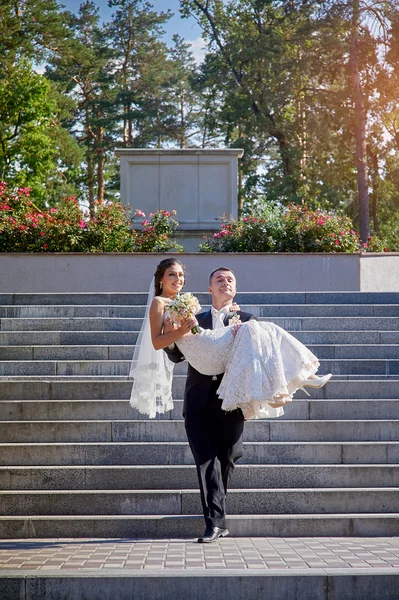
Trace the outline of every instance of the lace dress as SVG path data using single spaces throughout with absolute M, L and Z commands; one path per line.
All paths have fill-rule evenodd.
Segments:
M 214 375 L 225 373 L 217 392 L 223 400 L 222 409 L 229 411 L 240 407 L 247 418 L 268 418 L 283 415 L 283 409 L 271 407 L 270 403 L 286 404 L 292 401 L 292 396 L 305 380 L 317 371 L 319 364 L 317 357 L 295 338 L 274 323 L 251 320 L 242 324 L 235 338 L 231 331 L 233 326 L 212 330 L 202 329 L 198 335 L 189 334 L 179 339 L 176 343 L 185 358 L 196 370 L 205 375 Z

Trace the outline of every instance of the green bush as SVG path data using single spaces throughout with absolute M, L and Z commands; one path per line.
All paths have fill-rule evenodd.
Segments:
M 385 240 L 376 236 L 370 237 L 366 243 L 361 243 L 359 236 L 354 229 L 351 218 L 333 213 L 327 213 L 321 210 L 309 210 L 306 206 L 291 204 L 285 209 L 271 208 L 261 216 L 246 216 L 241 221 L 229 220 L 223 216 L 220 230 L 200 245 L 200 250 L 204 252 L 331 252 L 386 252 L 388 248 Z
M 137 210 L 132 214 L 129 208 L 119 202 L 95 203 L 95 214 L 90 219 L 87 212 L 83 212 L 76 197 L 63 198 L 57 207 L 42 211 L 31 201 L 29 188 L 20 188 L 11 192 L 5 182 L 0 182 L 0 252 L 151 252 L 182 251 L 182 247 L 169 239 L 178 224 L 174 218 L 175 212 L 170 213 L 164 210 L 157 211 L 141 224 L 141 230 L 132 230 L 132 221 L 146 216 L 142 211 Z

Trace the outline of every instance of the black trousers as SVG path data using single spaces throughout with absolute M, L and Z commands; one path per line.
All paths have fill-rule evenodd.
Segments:
M 226 521 L 225 499 L 229 483 L 236 461 L 242 456 L 243 450 L 242 433 L 243 435 L 244 420 L 241 410 L 226 412 L 221 410 L 222 400 L 216 396 L 216 390 L 219 385 L 216 381 L 209 401 L 199 412 L 187 411 L 185 415 L 185 426 L 189 444 L 195 460 L 200 489 L 204 517 L 207 526 L 226 527 Z

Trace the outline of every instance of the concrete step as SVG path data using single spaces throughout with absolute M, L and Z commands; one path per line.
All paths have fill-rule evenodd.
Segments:
M 85 516 L 77 515 L 72 519 L 68 516 L 39 516 L 33 515 L 28 518 L 17 516 L 0 516 L 0 538 L 5 539 L 34 538 L 111 538 L 151 539 L 182 538 L 196 538 L 203 530 L 203 517 L 198 515 L 89 515 Z M 299 537 L 310 538 L 314 536 L 341 537 L 378 537 L 399 535 L 399 513 L 351 513 L 345 514 L 300 514 L 272 515 L 268 514 L 250 515 L 227 515 L 227 525 L 232 537 Z M 84 596 L 78 595 L 83 591 L 82 580 L 75 576 L 78 586 L 72 592 L 68 592 L 61 597 L 75 600 L 98 599 L 104 596 L 104 581 L 108 580 L 102 573 L 100 595 L 96 586 L 96 595 L 90 596 L 90 589 L 86 588 Z M 261 577 L 262 587 L 258 595 L 247 595 L 248 591 L 238 598 L 243 600 L 266 597 L 271 600 L 281 600 L 281 570 L 278 571 L 278 594 L 264 596 L 266 582 L 276 577 Z M 173 594 L 163 596 L 159 599 L 174 598 L 181 600 L 192 597 L 193 575 L 191 574 L 189 587 L 184 595 L 178 595 L 176 587 L 180 578 L 173 572 Z M 308 582 L 303 595 L 298 596 L 298 575 L 289 578 L 297 583 L 288 598 L 299 598 L 306 600 L 323 598 L 323 595 L 309 595 L 309 570 L 306 574 Z M 131 591 L 130 594 L 122 597 L 127 600 L 134 598 L 145 600 L 153 597 L 154 584 L 159 585 L 163 580 L 156 572 L 151 590 L 147 590 L 145 594 L 137 596 L 137 590 Z M 358 596 L 343 594 L 336 596 L 337 600 L 362 600 L 370 597 L 369 587 Z M 209 594 L 209 576 L 201 596 L 196 595 L 196 600 L 202 598 L 215 600 Z M 33 594 L 21 600 L 46 600 L 44 596 Z M 380 595 L 373 598 L 395 599 L 395 595 Z M 46 590 L 56 575 L 52 574 L 51 580 L 46 580 Z M 17 589 L 15 600 L 20 600 L 20 585 Z M 52 598 L 60 598 L 59 586 Z M 236 591 L 225 597 L 237 599 Z M 4 600 L 14 600 L 14 596 L 4 596 Z M 223 576 L 223 593 L 226 593 L 225 578 Z M 376 579 L 374 574 L 372 584 L 375 591 Z M 209 573 L 215 582 L 216 573 Z M 119 582 L 123 574 L 118 573 L 117 577 Z M 118 599 L 122 600 L 118 586 Z M 93 573 L 90 577 L 92 587 Z M 42 583 L 43 579 L 35 576 Z
M 310 305 L 306 304 L 270 304 L 264 305 L 240 304 L 242 310 L 263 318 L 294 317 L 334 317 L 338 316 L 347 317 L 380 317 L 399 316 L 399 305 L 395 304 L 331 304 Z M 0 318 L 84 318 L 88 317 L 105 318 L 143 318 L 145 313 L 145 305 L 128 306 L 112 305 L 52 305 L 0 306 Z M 204 311 L 209 308 L 209 303 L 202 306 Z
M 53 401 L 41 400 L 10 400 L 8 401 L 0 401 L 0 421 L 16 421 L 97 420 L 107 419 L 116 420 L 147 420 L 146 416 L 139 413 L 128 404 L 127 400 L 57 400 Z M 296 399 L 286 410 L 279 420 L 307 419 L 314 420 L 341 420 L 352 419 L 363 420 L 388 419 L 399 419 L 399 400 L 374 399 L 354 400 L 345 399 L 339 400 L 315 400 L 311 399 L 303 400 Z M 157 420 L 170 419 L 178 420 L 182 418 L 182 400 L 174 400 L 174 410 L 157 416 Z
M 198 490 L 64 490 L 38 491 L 34 490 L 0 491 L 0 513 L 4 516 L 61 515 L 201 515 L 201 502 Z M 398 505 L 399 488 L 353 488 L 260 489 L 229 489 L 227 505 L 228 515 L 242 514 L 244 509 L 246 514 L 290 514 L 395 513 Z
M 107 318 L 88 317 L 84 318 L 36 318 L 0 319 L 0 331 L 20 331 L 24 332 L 29 331 L 139 331 L 142 324 L 142 318 Z M 399 317 L 287 317 L 280 318 L 274 317 L 272 318 L 259 318 L 259 321 L 272 322 L 289 331 L 367 331 L 371 330 L 384 331 L 399 331 Z
M 4 332 L 0 331 L 0 346 L 22 346 L 33 345 L 37 346 L 48 345 L 112 345 L 134 345 L 137 339 L 138 333 L 129 331 L 35 331 L 26 332 L 22 331 L 14 332 Z M 396 334 L 399 340 L 399 332 L 392 332 Z
M 195 466 L 187 465 L 145 465 L 143 466 L 99 466 L 65 467 L 61 466 L 37 467 L 0 467 L 0 490 L 104 490 L 129 489 L 142 490 L 151 489 L 155 490 L 170 489 L 199 489 Z M 241 464 L 236 466 L 234 474 L 234 485 L 235 489 L 258 488 L 264 489 L 271 488 L 354 488 L 387 487 L 395 487 L 399 485 L 399 465 L 268 465 L 245 465 Z
M 128 376 L 131 364 L 131 359 L 127 360 L 71 360 L 67 361 L 57 360 L 26 360 L 18 361 L 12 360 L 0 361 L 0 376 L 54 375 L 67 376 Z M 324 359 L 320 358 L 320 373 L 332 372 L 335 376 L 352 374 L 363 375 L 399 375 L 399 360 L 389 359 Z M 175 375 L 185 375 L 187 371 L 187 362 L 176 365 L 175 370 Z
M 76 381 L 71 380 L 57 381 L 0 381 L 0 400 L 17 400 L 21 399 L 38 400 L 61 400 L 78 399 L 82 400 L 91 399 L 99 400 L 106 399 L 130 399 L 132 381 L 104 380 L 87 380 L 83 379 Z M 311 389 L 310 394 L 313 399 L 361 399 L 365 398 L 374 399 L 399 399 L 399 384 L 397 379 L 357 379 L 345 380 L 341 376 L 340 380 L 334 378 L 325 386 L 321 389 Z M 185 382 L 185 376 L 176 376 L 173 386 L 173 396 L 178 399 L 183 398 Z M 295 399 L 307 398 L 303 391 L 299 391 L 295 394 Z
M 187 441 L 179 442 L 149 442 L 108 442 L 76 443 L 16 443 L 0 444 L 0 466 L 43 466 L 62 465 L 66 466 L 87 465 L 161 465 L 165 464 L 182 465 L 191 465 L 194 461 Z M 244 454 L 239 464 L 276 464 L 281 465 L 338 464 L 397 464 L 399 460 L 399 443 L 390 441 L 378 442 L 254 442 L 244 441 Z
M 133 346 L 136 342 L 138 333 L 133 331 L 16 331 L 8 332 L 0 331 L 0 347 L 19 346 L 71 346 L 94 346 L 128 345 Z M 315 344 L 327 344 L 352 345 L 365 344 L 369 345 L 382 344 L 399 344 L 399 331 L 294 331 L 287 329 L 292 335 L 308 346 Z
M 142 318 L 99 318 L 95 317 L 77 318 L 4 318 L 0 319 L 0 331 L 122 331 L 139 331 L 142 324 Z M 272 322 L 289 331 L 367 331 L 371 330 L 382 331 L 399 331 L 399 316 L 381 317 L 326 317 L 305 317 L 259 318 L 259 322 L 266 321 Z
M 131 360 L 135 346 L 133 345 L 45 345 L 39 346 L 17 345 L 15 346 L 0 346 L 0 361 L 11 361 L 34 360 L 38 361 L 53 360 L 61 360 L 65 361 L 70 360 Z
M 344 304 L 399 304 L 399 292 L 243 292 L 237 291 L 236 300 L 239 304 Z M 115 293 L 89 293 L 28 293 L 0 294 L 0 305 L 8 305 L 107 305 L 145 305 L 147 300 L 147 293 L 137 292 Z M 207 292 L 195 293 L 201 304 L 209 304 L 210 296 Z
M 72 360 L 131 360 L 135 346 L 131 345 L 48 345 L 37 346 L 18 345 L 0 346 L 0 361 L 45 360 L 59 360 L 63 361 Z M 397 359 L 399 355 L 399 344 L 361 344 L 357 345 L 353 344 L 340 345 L 328 344 L 307 344 L 308 348 L 321 359 Z
M 20 421 L 0 422 L 0 438 L 3 443 L 52 442 L 152 442 L 156 441 L 167 442 L 184 441 L 186 437 L 183 420 L 154 420 L 150 421 L 140 420 L 118 421 L 105 420 L 97 421 L 59 421 Z M 326 421 L 318 420 L 292 420 L 250 421 L 245 424 L 245 440 L 250 441 L 368 441 L 399 441 L 399 420 L 330 420 Z

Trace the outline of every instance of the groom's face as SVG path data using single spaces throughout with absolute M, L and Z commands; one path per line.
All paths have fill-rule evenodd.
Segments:
M 229 271 L 221 270 L 215 272 L 212 276 L 210 283 L 209 290 L 212 296 L 213 302 L 219 304 L 225 304 L 228 302 L 232 301 L 236 293 L 236 282 L 234 274 Z

